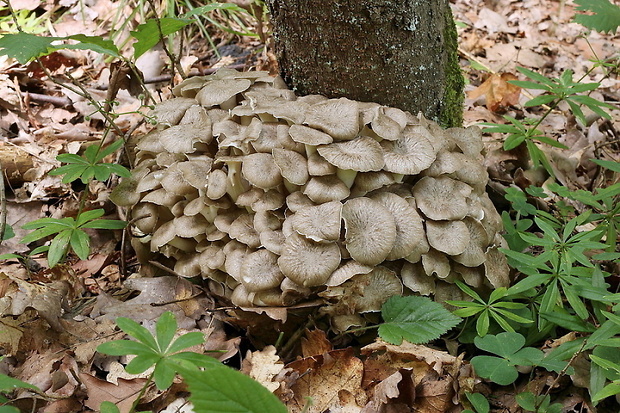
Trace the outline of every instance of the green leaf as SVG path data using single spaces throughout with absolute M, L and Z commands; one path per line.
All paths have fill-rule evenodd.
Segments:
M 62 230 L 57 236 L 52 239 L 48 252 L 48 263 L 50 267 L 53 267 L 59 263 L 65 256 L 68 250 L 70 240 L 72 236 L 73 230 Z
M 134 44 L 134 58 L 138 58 L 147 51 L 151 49 L 155 46 L 162 40 L 160 37 L 169 35 L 179 30 L 192 22 L 191 20 L 174 18 L 160 18 L 159 23 L 161 27 L 161 35 L 158 27 L 157 21 L 153 19 L 148 20 L 147 22 L 138 26 L 135 31 L 130 31 L 131 35 L 138 41 Z
M 543 312 L 541 314 L 542 318 L 551 322 L 570 331 L 588 332 L 592 332 L 597 329 L 592 325 L 583 321 L 579 317 L 562 312 Z
M 171 311 L 167 311 L 161 315 L 157 321 L 155 326 L 156 334 L 156 339 L 160 352 L 163 353 L 167 350 L 176 332 L 177 328 L 177 324 L 176 319 L 174 315 Z
M 79 43 L 75 45 L 65 45 L 64 48 L 71 49 L 83 49 L 90 50 L 115 57 L 120 57 L 119 50 L 111 40 L 106 40 L 99 36 L 87 36 L 83 34 L 68 36 L 67 39 L 78 41 Z
M 56 157 L 56 159 L 60 162 L 70 164 L 75 164 L 85 166 L 91 165 L 90 164 L 87 159 L 81 156 L 74 154 L 61 154 Z M 51 172 L 49 173 L 52 174 L 57 175 L 57 173 Z
M 80 230 L 73 230 L 70 240 L 70 245 L 72 249 L 80 259 L 85 260 L 87 259 L 90 251 L 89 242 L 90 244 L 90 237 L 84 232 Z
M 528 411 L 532 411 L 532 412 L 536 411 L 537 397 L 531 392 L 524 392 L 516 395 L 516 400 L 520 407 Z
M 575 3 L 579 5 L 577 8 L 578 11 L 586 11 L 593 12 L 593 15 L 589 15 L 579 14 L 574 17 L 574 21 L 588 28 L 602 32 L 608 32 L 615 33 L 620 25 L 620 7 L 613 4 L 608 0 L 575 0 Z
M 12 34 L 4 34 L 0 39 L 0 54 L 16 59 L 20 64 L 25 64 L 38 57 L 46 55 L 55 50 L 51 43 L 62 38 L 55 37 L 44 37 L 22 32 Z
M 95 210 L 91 210 L 83 212 L 77 217 L 76 226 L 78 227 L 82 227 L 84 223 L 98 218 L 104 215 L 105 211 L 102 209 L 93 209 Z
M 168 353 L 172 354 L 184 349 L 198 345 L 204 343 L 204 334 L 200 332 L 191 332 L 183 335 L 179 337 L 172 343 L 168 349 Z
M 130 361 L 125 368 L 125 372 L 132 374 L 140 374 L 144 372 L 153 366 L 163 358 L 157 354 L 151 353 L 149 354 L 141 354 L 137 356 Z
M 188 371 L 182 373 L 191 394 L 190 399 L 196 411 L 203 413 L 226 413 L 230 412 L 241 413 L 287 413 L 287 409 L 272 393 L 257 382 L 239 372 L 221 365 L 204 371 Z
M 488 413 L 490 409 L 489 403 L 485 396 L 479 393 L 465 393 L 467 398 L 474 408 L 477 413 Z
M 170 387 L 173 381 L 176 374 L 176 369 L 174 364 L 168 359 L 164 358 L 159 361 L 156 365 L 154 371 L 153 378 L 158 389 L 160 390 L 164 390 Z
M 514 354 L 520 349 L 522 348 L 525 343 L 525 339 L 521 334 L 510 332 L 504 332 L 497 335 L 488 335 L 484 337 L 476 337 L 474 341 L 475 344 L 479 349 L 505 357 L 509 357 Z
M 4 241 L 12 238 L 15 237 L 15 233 L 11 225 L 7 224 L 5 224 L 4 235 L 3 233 L 2 241 Z
M 518 377 L 518 372 L 515 367 L 511 365 L 508 361 L 502 358 L 487 356 L 476 356 L 471 361 L 475 371 L 480 377 L 486 378 L 500 385 L 508 385 L 514 382 Z
M 620 172 L 620 162 L 596 159 L 590 159 L 591 161 L 600 166 L 615 172 Z
M 108 401 L 105 401 L 101 403 L 100 408 L 100 413 L 120 413 L 120 411 L 116 404 L 113 403 Z
M 130 355 L 147 354 L 153 353 L 152 349 L 144 344 L 136 341 L 130 340 L 116 340 L 100 344 L 95 351 L 106 354 L 116 356 Z
M 99 219 L 100 220 L 95 220 L 87 223 L 81 226 L 81 228 L 102 229 L 121 229 L 125 228 L 127 223 L 124 221 L 119 220 L 115 220 Z
M 158 346 L 155 339 L 147 329 L 135 321 L 131 319 L 123 317 L 120 317 L 116 319 L 117 326 L 126 333 L 149 347 L 154 351 L 158 351 Z
M 4 374 L 0 374 L 0 392 L 9 392 L 15 389 L 21 388 L 30 389 L 38 389 L 38 387 L 29 383 L 10 377 Z
M 557 84 L 543 75 L 525 68 L 523 67 L 518 67 L 515 69 L 527 77 L 542 84 L 546 85 L 552 88 L 556 88 Z
M 619 393 L 620 393 L 620 384 L 612 383 L 603 388 L 602 390 L 598 392 L 593 396 L 592 395 L 592 400 L 593 402 L 597 402 L 606 398 L 614 396 Z
M 382 316 L 385 322 L 379 326 L 379 335 L 387 342 L 398 345 L 402 343 L 403 339 L 415 344 L 425 343 L 438 338 L 443 334 L 458 324 L 461 320 L 439 304 L 425 297 L 415 296 L 393 296 L 382 306 Z
M 186 13 L 181 17 L 186 18 L 198 15 L 202 15 L 210 12 L 216 10 L 228 10 L 235 11 L 243 13 L 246 13 L 246 11 L 237 5 L 232 3 L 215 3 L 204 6 L 195 8 Z

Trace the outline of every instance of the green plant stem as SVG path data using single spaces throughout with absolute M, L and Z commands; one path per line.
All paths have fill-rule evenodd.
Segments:
M 146 391 L 153 381 L 153 378 L 154 372 L 152 372 L 147 379 L 147 381 L 141 389 L 138 395 L 138 396 L 132 404 L 130 409 L 128 413 L 134 413 L 140 401 L 146 392 Z
M 174 80 L 175 74 L 175 68 L 183 79 L 187 77 L 179 61 L 175 55 L 171 52 L 167 46 L 165 41 L 165 37 L 162 30 L 160 20 L 157 14 L 156 8 L 153 0 L 148 0 L 148 4 L 149 3 L 154 13 L 154 19 L 156 23 L 159 33 L 159 38 L 163 49 L 166 54 L 172 63 L 170 67 L 171 71 L 171 82 L 175 81 Z

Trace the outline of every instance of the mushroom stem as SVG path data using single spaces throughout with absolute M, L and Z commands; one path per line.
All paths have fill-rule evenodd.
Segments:
M 241 167 L 240 163 L 236 162 L 228 162 L 228 173 L 227 192 L 233 201 L 235 202 L 240 194 L 246 192 L 248 189 L 243 183 L 241 175 Z
M 285 188 L 288 194 L 289 193 L 290 194 L 295 192 L 299 190 L 300 186 L 298 185 L 296 185 L 290 182 L 286 179 L 284 179 L 283 182 Z
M 344 182 L 347 187 L 350 188 L 352 187 L 356 176 L 358 172 L 354 170 L 348 169 L 337 169 L 336 176 L 343 182 Z
M 303 146 L 305 146 L 306 154 L 308 158 L 313 154 L 317 152 L 317 147 L 312 145 L 307 145 L 307 144 Z
M 402 183 L 403 180 L 405 175 L 404 174 L 392 173 L 393 177 L 396 183 Z

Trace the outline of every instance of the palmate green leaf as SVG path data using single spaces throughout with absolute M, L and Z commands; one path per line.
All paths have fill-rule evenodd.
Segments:
M 109 155 L 110 155 L 120 149 L 124 144 L 124 140 L 120 139 L 115 141 L 106 147 L 102 149 L 99 150 L 97 160 L 102 160 Z
M 482 350 L 508 358 L 512 356 L 523 347 L 525 343 L 525 339 L 521 334 L 510 332 L 505 332 L 495 335 L 488 335 L 485 337 L 476 337 L 474 341 L 476 347 Z
M 476 322 L 476 331 L 479 337 L 483 337 L 487 335 L 490 326 L 489 311 L 487 310 L 481 313 Z
M 116 323 L 121 330 L 135 339 L 149 347 L 156 352 L 158 351 L 158 346 L 155 339 L 147 329 L 135 321 L 131 319 L 123 317 L 116 318 Z
M 125 372 L 132 374 L 140 374 L 144 372 L 162 360 L 162 356 L 154 353 L 148 354 L 141 354 L 132 359 L 125 367 Z
M 165 390 L 171 386 L 176 375 L 177 371 L 175 364 L 170 360 L 166 358 L 162 358 L 156 365 L 153 374 L 153 378 L 158 389 L 161 390 Z
M 58 161 L 63 163 L 70 164 L 75 164 L 79 165 L 88 166 L 89 164 L 88 160 L 78 155 L 74 154 L 61 154 L 56 157 Z M 59 175 L 57 174 L 59 173 L 55 172 L 52 174 Z
M 99 209 L 90 210 L 82 212 L 77 218 L 76 225 L 76 227 L 83 227 L 83 225 L 89 221 L 91 221 L 100 217 L 104 215 L 105 213 L 104 209 L 99 208 Z
M 116 340 L 100 344 L 95 351 L 102 353 L 115 356 L 133 355 L 144 354 L 154 354 L 152 349 L 142 343 L 136 341 L 130 340 Z
M 557 85 L 557 83 L 541 74 L 535 72 L 523 67 L 516 67 L 517 71 L 529 78 L 541 84 L 546 85 L 554 89 Z
M 49 172 L 48 175 L 55 176 L 64 175 L 61 181 L 64 183 L 70 183 L 75 181 L 81 178 L 84 172 L 90 167 L 79 164 L 71 164 L 67 165 L 64 165 Z
M 518 370 L 505 359 L 491 356 L 475 356 L 471 361 L 472 364 L 477 375 L 481 377 L 486 378 L 500 385 L 508 385 L 513 383 L 518 377 Z
M 611 3 L 609 0 L 575 0 L 575 3 L 578 4 L 577 10 L 593 12 L 595 15 L 589 15 L 579 14 L 574 17 L 574 21 L 588 28 L 602 32 L 608 32 L 615 33 L 620 25 L 620 7 Z
M 596 159 L 590 159 L 590 161 L 591 161 L 598 165 L 615 172 L 620 172 L 620 162 Z
M 29 389 L 38 389 L 38 387 L 29 383 L 10 377 L 4 374 L 0 374 L 0 392 L 9 392 L 16 389 L 20 388 Z
M 127 223 L 124 221 L 118 220 L 114 220 L 100 219 L 98 220 L 90 221 L 80 227 L 80 228 L 103 229 L 121 229 L 125 228 Z
M 167 311 L 161 315 L 157 321 L 155 326 L 156 334 L 156 340 L 161 353 L 166 352 L 169 346 L 173 339 L 177 329 L 177 324 L 176 319 L 174 315 L 171 311 Z
M 196 411 L 203 413 L 228 413 L 232 412 L 239 413 L 287 413 L 287 409 L 277 397 L 259 383 L 239 372 L 222 365 L 202 371 L 186 371 L 182 373 L 191 394 L 190 399 Z
M 191 332 L 183 335 L 179 337 L 172 343 L 168 349 L 168 353 L 172 354 L 190 347 L 192 347 L 203 343 L 205 339 L 203 333 L 199 332 Z
M 393 296 L 383 305 L 381 310 L 384 323 L 379 326 L 379 336 L 389 343 L 398 345 L 402 343 L 403 339 L 415 344 L 420 344 L 436 339 L 459 323 L 461 319 L 448 311 L 440 304 L 425 297 L 415 296 Z
M 73 230 L 71 229 L 60 231 L 57 236 L 53 238 L 50 244 L 47 257 L 49 266 L 52 267 L 56 266 L 65 256 L 67 253 L 69 245 L 72 236 Z
M 90 237 L 84 232 L 78 229 L 72 230 L 70 241 L 70 245 L 72 249 L 80 259 L 85 260 L 87 259 L 90 251 L 89 242 L 90 244 Z
M 30 222 L 22 226 L 23 229 L 42 229 L 51 227 L 55 226 L 60 229 L 73 228 L 75 221 L 69 217 L 59 219 L 53 218 L 41 218 Z
M 145 23 L 138 26 L 135 31 L 130 31 L 131 35 L 138 41 L 134 44 L 134 56 L 136 59 L 159 43 L 160 39 L 160 32 L 156 20 L 150 19 Z M 159 23 L 161 27 L 161 35 L 166 36 L 176 32 L 192 22 L 193 21 L 188 19 L 168 18 L 160 18 Z

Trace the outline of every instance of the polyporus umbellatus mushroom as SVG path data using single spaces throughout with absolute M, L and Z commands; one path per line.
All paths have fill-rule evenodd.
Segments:
M 157 105 L 153 114 L 161 120 L 156 129 L 134 141 L 135 174 L 116 189 L 113 198 L 121 205 L 132 207 L 133 243 L 142 262 L 159 256 L 182 276 L 203 276 L 214 290 L 239 306 L 284 306 L 321 296 L 329 304 L 323 310 L 339 320 L 336 324 L 357 323 L 356 313 L 377 311 L 388 296 L 406 291 L 447 298 L 459 293 L 453 282 L 459 279 L 475 288 L 495 288 L 508 285 L 508 267 L 501 251 L 501 220 L 484 191 L 488 178 L 482 162 L 481 134 L 477 128 L 454 128 L 446 130 L 420 116 L 372 103 L 359 103 L 345 98 L 331 99 L 314 95 L 297 98 L 281 81 L 262 72 L 242 73 L 223 68 L 214 75 L 186 80 L 173 90 L 177 97 Z

